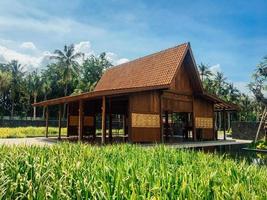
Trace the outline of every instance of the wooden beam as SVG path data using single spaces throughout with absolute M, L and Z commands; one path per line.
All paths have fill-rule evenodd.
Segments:
M 81 141 L 83 137 L 83 128 L 84 112 L 84 103 L 81 99 L 79 102 L 79 116 L 78 131 L 78 140 Z
M 49 115 L 48 110 L 48 106 L 46 106 L 46 130 L 45 133 L 47 139 L 48 137 L 48 119 Z
M 109 98 L 109 141 L 112 142 L 112 115 L 111 102 L 111 98 Z
M 106 98 L 104 95 L 102 98 L 102 141 L 101 139 L 102 144 L 105 144 L 106 134 Z
M 59 105 L 58 118 L 58 129 L 59 127 L 58 134 L 58 138 L 60 141 L 61 137 L 61 120 L 62 116 L 61 109 L 61 105 Z

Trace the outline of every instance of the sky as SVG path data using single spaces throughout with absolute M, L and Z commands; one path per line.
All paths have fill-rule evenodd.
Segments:
M 196 62 L 209 65 L 212 71 L 221 71 L 237 87 L 244 92 L 249 91 L 246 87 L 251 78 L 251 74 L 262 58 L 267 55 L 267 0 L 255 1 L 234 0 L 222 1 L 216 0 L 204 1 L 175 1 L 169 0 L 145 1 L 135 0 L 131 1 L 123 0 L 55 0 L 51 1 L 45 0 L 0 0 L 0 62 L 7 62 L 13 59 L 17 59 L 24 65 L 26 70 L 42 69 L 50 61 L 49 57 L 55 49 L 62 49 L 65 44 L 75 44 L 75 49 L 89 55 L 97 55 L 103 52 L 107 52 L 107 56 L 115 65 L 186 42 L 190 42 Z

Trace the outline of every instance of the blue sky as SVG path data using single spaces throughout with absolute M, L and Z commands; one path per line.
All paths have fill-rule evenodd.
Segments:
M 88 54 L 97 54 L 104 51 L 109 52 L 108 57 L 116 64 L 152 53 L 185 42 L 190 41 L 197 63 L 202 62 L 211 66 L 213 70 L 220 70 L 239 88 L 245 91 L 245 85 L 249 82 L 251 73 L 262 57 L 267 55 L 267 1 L 188 1 L 167 1 L 163 0 L 153 1 L 142 1 L 136 0 L 132 1 L 118 0 L 103 1 L 95 0 L 72 1 L 22 0 L 0 0 L 0 62 L 5 62 L 13 58 L 20 60 L 28 69 L 41 67 L 47 63 L 49 55 L 56 49 L 62 49 L 63 45 L 72 43 L 76 44 L 76 48 Z

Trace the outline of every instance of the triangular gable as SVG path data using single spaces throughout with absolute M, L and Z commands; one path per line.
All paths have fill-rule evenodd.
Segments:
M 200 77 L 191 49 L 190 44 L 188 44 L 188 47 L 185 53 L 185 55 L 181 64 L 177 69 L 177 71 L 174 76 L 171 84 L 171 88 L 169 89 L 175 90 L 179 90 L 176 92 L 191 92 L 190 90 L 195 93 L 202 94 L 204 90 L 203 91 L 203 86 Z

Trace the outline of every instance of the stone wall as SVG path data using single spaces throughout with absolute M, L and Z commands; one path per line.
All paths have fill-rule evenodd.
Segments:
M 259 124 L 259 122 L 232 122 L 232 137 L 235 139 L 241 139 L 250 140 L 254 140 L 256 135 Z M 259 139 L 264 137 L 264 131 L 265 130 L 261 129 L 259 137 Z

